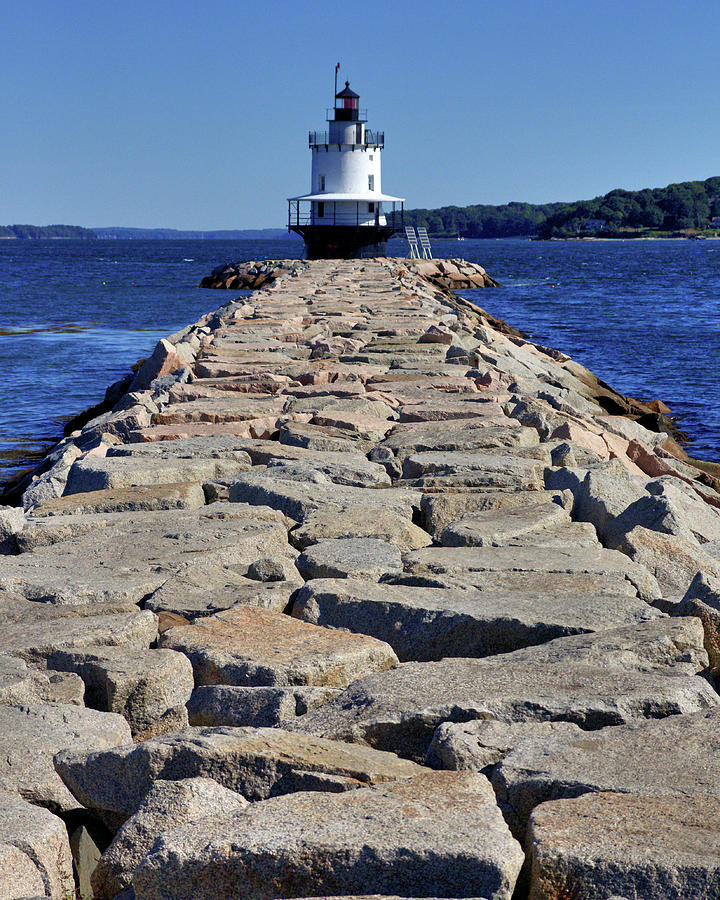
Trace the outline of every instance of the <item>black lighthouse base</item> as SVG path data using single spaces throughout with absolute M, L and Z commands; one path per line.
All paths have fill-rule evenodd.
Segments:
M 305 242 L 308 259 L 346 259 L 367 258 L 387 255 L 387 242 L 389 237 L 398 230 L 390 226 L 343 226 L 289 225 L 289 229 L 301 235 Z

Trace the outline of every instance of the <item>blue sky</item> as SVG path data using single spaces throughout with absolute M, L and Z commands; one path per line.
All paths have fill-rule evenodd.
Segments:
M 87 0 L 39 0 L 5 5 L 0 34 L 0 223 L 162 226 L 182 228 L 280 227 L 286 218 L 286 197 L 308 190 L 310 164 L 306 131 L 324 126 L 336 60 L 368 109 L 370 126 L 386 131 L 382 187 L 407 199 L 407 207 L 585 199 L 619 186 L 631 189 L 720 175 L 720 119 L 718 108 L 720 5 L 716 2 L 555 0 L 515 2 L 400 0 L 259 2 L 126 0 L 120 4 Z

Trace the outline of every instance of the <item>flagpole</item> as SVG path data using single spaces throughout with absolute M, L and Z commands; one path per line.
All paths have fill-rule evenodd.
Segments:
M 333 107 L 335 106 L 335 99 L 337 92 L 337 76 L 340 65 L 341 64 L 337 63 L 335 69 L 334 84 Z

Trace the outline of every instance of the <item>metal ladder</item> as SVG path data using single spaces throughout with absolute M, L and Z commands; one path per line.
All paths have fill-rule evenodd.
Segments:
M 413 226 L 405 226 L 405 233 L 409 244 L 410 252 L 410 258 L 420 258 L 420 254 L 418 246 L 418 239 Z
M 426 259 L 432 259 L 432 252 L 429 238 L 425 227 L 418 227 L 417 232 L 422 250 L 422 257 Z

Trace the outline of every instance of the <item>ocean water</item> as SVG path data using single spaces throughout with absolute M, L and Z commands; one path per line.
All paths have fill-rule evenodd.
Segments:
M 181 328 L 227 301 L 229 293 L 199 289 L 196 284 L 217 265 L 227 261 L 301 256 L 303 243 L 291 238 L 279 241 L 0 241 L 0 482 L 60 438 L 64 420 L 102 399 L 106 386 L 126 374 L 133 362 L 149 353 L 158 339 Z M 471 241 L 433 241 L 436 257 L 462 257 L 481 263 L 502 287 L 468 292 L 466 296 L 527 333 L 534 340 L 563 350 L 623 393 L 642 399 L 661 398 L 679 417 L 681 428 L 694 440 L 688 450 L 704 459 L 720 459 L 719 361 L 720 343 L 720 242 L 533 242 L 525 240 Z M 405 243 L 397 240 L 389 245 L 392 255 L 405 255 Z

